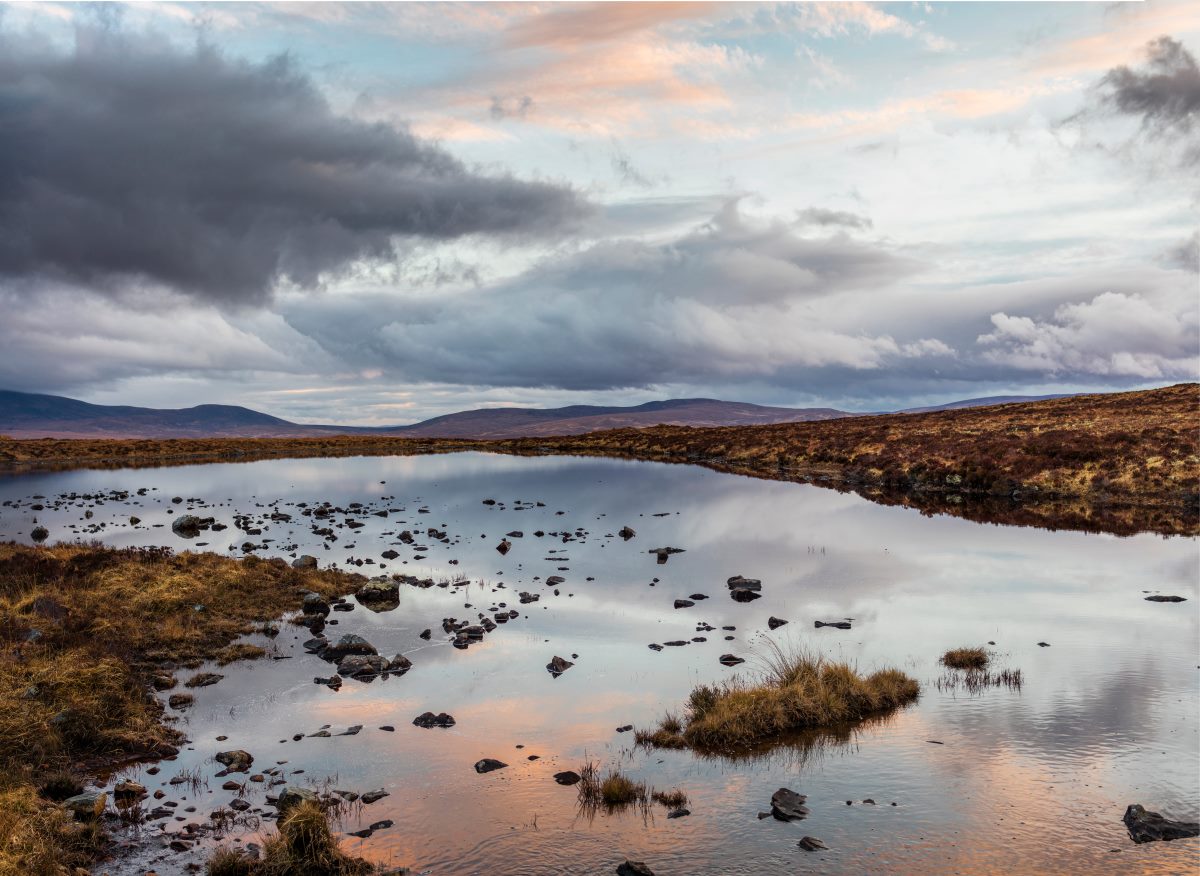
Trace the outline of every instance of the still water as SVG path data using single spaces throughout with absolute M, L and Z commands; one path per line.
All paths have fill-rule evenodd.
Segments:
M 191 743 L 157 775 L 129 773 L 152 790 L 161 788 L 197 821 L 230 802 L 211 756 L 229 747 L 249 750 L 259 770 L 279 763 L 290 783 L 322 783 L 359 792 L 383 788 L 390 796 L 349 812 L 340 827 L 347 833 L 387 819 L 395 825 L 343 843 L 356 854 L 430 874 L 608 874 L 624 859 L 644 860 L 658 874 L 926 873 L 1191 873 L 1200 866 L 1197 840 L 1134 845 L 1120 822 L 1126 805 L 1137 802 L 1176 819 L 1195 820 L 1200 807 L 1200 631 L 1196 539 L 1112 536 L 985 525 L 885 506 L 821 488 L 743 478 L 692 467 L 610 460 L 461 455 L 290 460 L 155 469 L 28 474 L 0 479 L 0 537 L 27 541 L 36 519 L 54 539 L 95 538 L 113 545 L 165 545 L 240 554 L 242 542 L 266 543 L 259 556 L 311 555 L 370 575 L 397 572 L 442 580 L 465 576 L 465 587 L 401 588 L 398 608 L 333 612 L 327 634 L 360 633 L 387 656 L 403 652 L 415 665 L 406 675 L 332 689 L 312 682 L 334 668 L 300 648 L 309 632 L 287 624 L 272 645 L 276 659 L 224 666 L 222 683 L 194 691 L 197 703 L 179 719 Z M 922 682 L 921 700 L 889 720 L 810 748 L 793 747 L 738 761 L 637 748 L 625 725 L 647 726 L 683 702 L 693 685 L 754 672 L 767 638 L 873 668 L 894 664 Z M 593 760 L 660 789 L 683 788 L 692 815 L 669 820 L 663 807 L 591 816 L 577 810 L 575 788 L 558 786 L 551 776 Z M 1021 689 L 939 689 L 945 649 L 991 642 L 995 667 L 1022 670 Z M 441 619 L 491 613 L 503 603 L 521 614 L 465 651 L 450 647 Z M 155 851 L 107 871 L 181 873 L 193 857 L 167 852 L 155 826 L 142 829 Z M 758 818 L 780 786 L 806 794 L 812 815 L 798 824 Z M 170 521 L 189 509 L 230 526 L 189 541 L 172 534 Z M 730 600 L 724 581 L 737 573 L 763 580 L 763 599 L 744 604 Z M 297 503 L 356 508 L 328 518 L 338 540 L 322 539 Z M 236 513 L 260 518 L 273 510 L 293 515 L 250 536 L 234 527 Z M 424 711 L 451 713 L 452 729 L 418 729 L 411 720 Z M 129 499 L 53 501 L 64 494 L 102 494 L 127 490 Z M 192 769 L 207 782 L 196 791 L 167 780 Z M 292 740 L 328 725 L 332 734 L 363 724 L 358 735 Z M 557 654 L 576 664 L 556 679 L 544 667 Z M 829 850 L 809 853 L 796 846 L 802 835 L 818 836 Z M 510 767 L 479 776 L 472 765 L 487 756 Z M 269 814 L 262 785 L 250 785 L 249 803 Z M 1177 605 L 1144 601 L 1153 591 L 1187 597 Z M 660 565 L 649 549 L 666 546 L 684 549 Z M 852 619 L 852 629 L 814 628 L 814 621 Z M 700 593 L 710 598 L 677 610 L 673 600 Z M 732 670 L 717 663 L 728 652 L 748 659 Z M 233 835 L 254 842 L 270 822 Z M 512 550 L 502 556 L 494 546 L 511 531 Z M 518 604 L 519 591 L 539 592 L 539 602 Z M 649 643 L 690 641 L 655 652 Z M 771 615 L 789 622 L 769 632 Z

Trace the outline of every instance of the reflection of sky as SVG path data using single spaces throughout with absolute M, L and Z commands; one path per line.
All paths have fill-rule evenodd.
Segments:
M 399 825 L 365 842 L 364 851 L 439 873 L 595 872 L 595 863 L 642 856 L 663 873 L 922 870 L 926 872 L 1070 869 L 1080 872 L 1179 871 L 1190 853 L 1184 844 L 1133 849 L 1119 819 L 1131 801 L 1183 818 L 1197 810 L 1196 541 L 1148 536 L 1124 538 L 981 525 L 872 504 L 856 496 L 681 467 L 603 460 L 463 456 L 280 461 L 142 471 L 41 474 L 0 480 L 0 499 L 20 500 L 21 508 L 0 507 L 0 536 L 26 539 L 36 516 L 56 538 L 70 537 L 84 507 L 31 512 L 29 496 L 157 486 L 139 505 L 98 504 L 92 523 L 122 521 L 98 536 L 113 544 L 183 543 L 166 528 L 171 495 L 200 496 L 222 507 L 195 507 L 224 521 L 269 502 L 359 502 L 406 509 L 386 521 L 369 516 L 328 551 L 300 523 L 272 525 L 264 534 L 330 561 L 379 556 L 400 528 L 446 528 L 456 545 L 426 540 L 428 560 L 388 567 L 437 576 L 464 573 L 474 582 L 467 589 L 403 589 L 396 611 L 339 613 L 330 632 L 360 632 L 387 654 L 405 652 L 415 664 L 407 676 L 331 691 L 310 682 L 330 667 L 298 649 L 304 636 L 287 629 L 278 642 L 290 660 L 227 668 L 223 684 L 200 690 L 187 725 L 196 746 L 178 764 L 204 763 L 223 733 L 265 765 L 277 759 L 359 791 L 383 785 L 393 794 L 363 811 L 363 824 L 390 817 Z M 791 620 L 772 637 L 872 666 L 895 663 L 925 683 L 920 704 L 806 761 L 781 755 L 738 764 L 697 760 L 686 754 L 629 752 L 632 740 L 616 726 L 647 723 L 680 702 L 694 683 L 730 676 L 715 658 L 728 651 L 752 658 L 771 614 Z M 693 816 L 680 820 L 619 815 L 576 821 L 572 793 L 549 779 L 590 756 L 606 763 L 627 757 L 630 771 L 660 788 L 681 785 L 691 794 Z M 997 641 L 998 665 L 1023 669 L 1022 692 L 938 693 L 936 657 L 949 646 Z M 464 653 L 439 642 L 442 617 L 472 617 L 502 601 L 523 615 Z M 809 794 L 814 814 L 800 827 L 757 821 L 756 814 L 782 784 Z M 738 573 L 763 579 L 764 598 L 744 606 L 727 599 L 724 579 Z M 410 719 L 424 710 L 451 712 L 459 722 L 451 731 L 414 729 Z M 322 726 L 366 725 L 359 736 L 279 743 Z M 700 620 L 716 626 L 706 642 L 652 653 L 647 643 L 692 638 Z M 834 852 L 802 858 L 794 844 L 804 832 L 821 837 Z M 533 530 L 572 531 L 578 526 L 590 533 L 579 543 L 532 537 Z M 552 679 L 543 666 L 553 655 L 580 657 L 562 678 Z M 247 538 L 232 529 L 200 536 L 220 551 Z M 510 769 L 477 777 L 470 764 L 484 756 L 506 760 Z M 1182 606 L 1146 603 L 1143 589 L 1188 596 Z M 813 630 L 812 621 L 854 617 L 852 631 Z M 646 551 L 666 544 L 686 549 L 660 567 Z M 673 610 L 672 600 L 700 591 L 712 597 L 689 609 Z M 493 546 L 513 528 L 526 532 L 502 558 Z M 567 579 L 558 598 L 539 580 L 557 572 Z M 629 543 L 608 536 L 627 523 L 639 532 Z M 542 593 L 540 603 L 518 605 L 522 588 Z M 517 497 L 546 507 L 513 511 Z M 123 524 L 132 512 L 144 520 L 136 531 Z M 417 638 L 426 626 L 439 632 L 432 643 Z M 844 805 L 868 796 L 882 806 Z M 509 508 L 483 506 L 488 496 Z

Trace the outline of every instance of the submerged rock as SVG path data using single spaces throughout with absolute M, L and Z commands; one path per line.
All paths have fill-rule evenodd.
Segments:
M 724 654 L 719 658 L 719 662 L 724 666 L 731 667 L 745 662 L 744 659 L 731 654 Z
M 778 820 L 785 821 L 800 820 L 806 818 L 810 811 L 804 804 L 807 797 L 785 788 L 781 788 L 772 795 L 771 802 L 771 815 Z
M 814 628 L 832 627 L 834 628 L 847 630 L 852 628 L 852 624 L 847 621 L 838 621 L 830 622 L 814 621 Z
M 474 764 L 474 769 L 478 774 L 482 774 L 501 769 L 506 768 L 508 764 L 493 758 L 484 758 Z
M 582 777 L 577 773 L 569 770 L 556 773 L 553 777 L 555 782 L 561 785 L 568 786 L 574 785 L 581 781 Z
M 798 844 L 800 848 L 809 851 L 823 850 L 827 848 L 823 842 L 819 839 L 811 836 L 805 836 L 800 840 Z
M 1160 813 L 1148 811 L 1141 804 L 1133 804 L 1127 807 L 1123 820 L 1131 838 L 1137 844 L 1156 841 L 1167 841 L 1200 836 L 1200 823 L 1179 822 L 1166 819 Z
M 1165 603 L 1177 603 L 1186 601 L 1186 598 L 1175 595 L 1165 595 L 1158 594 L 1145 597 L 1145 601 Z
M 558 656 L 554 656 L 550 662 L 546 666 L 547 671 L 556 678 L 562 674 L 568 669 L 576 664 Z

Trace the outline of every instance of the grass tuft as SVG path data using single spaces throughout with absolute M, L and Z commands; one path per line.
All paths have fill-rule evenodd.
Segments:
M 944 665 L 952 669 L 977 670 L 986 668 L 990 660 L 988 652 L 983 647 L 964 647 L 949 650 L 942 656 L 941 661 Z
M 763 677 L 757 685 L 737 679 L 720 685 L 699 685 L 689 695 L 684 722 L 669 715 L 656 731 L 640 731 L 635 738 L 639 743 L 666 748 L 691 748 L 703 751 L 739 749 L 780 741 L 802 731 L 837 727 L 881 716 L 916 699 L 920 690 L 916 681 L 896 669 L 886 669 L 864 676 L 848 664 L 801 652 L 788 653 L 771 640 Z
M 264 841 L 262 859 L 252 859 L 239 851 L 228 847 L 219 849 L 211 856 L 206 866 L 207 876 L 365 876 L 379 871 L 375 866 L 361 859 L 350 856 L 341 850 L 331 830 L 325 811 L 317 803 L 305 802 L 291 808 L 278 824 L 278 832 Z

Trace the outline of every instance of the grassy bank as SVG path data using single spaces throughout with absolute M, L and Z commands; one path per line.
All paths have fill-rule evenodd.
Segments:
M 758 477 L 809 482 L 858 492 L 880 502 L 912 505 L 928 512 L 947 513 L 985 521 L 1129 533 L 1195 534 L 1200 531 L 1200 385 L 1183 384 L 1158 390 L 1096 395 L 938 412 L 857 417 L 818 422 L 714 428 L 661 427 L 615 430 L 574 436 L 488 441 L 394 438 L 366 435 L 305 438 L 138 440 L 0 440 L 0 466 L 57 468 L 143 466 L 281 458 L 422 454 L 477 450 L 527 455 L 554 454 L 593 455 L 692 464 Z
M 114 549 L 77 545 L 34 548 L 0 543 L 0 874 L 59 874 L 63 867 L 85 865 L 103 850 L 103 836 L 94 824 L 74 824 L 50 798 L 65 796 L 54 790 L 124 762 L 173 754 L 182 738 L 162 720 L 161 706 L 150 690 L 184 684 L 201 661 L 228 656 L 253 656 L 253 652 L 227 650 L 235 638 L 301 606 L 304 589 L 332 596 L 352 590 L 358 577 L 331 571 L 293 569 L 281 560 L 235 560 L 212 554 L 176 554 L 163 550 Z
M 703 752 L 737 751 L 781 741 L 804 731 L 837 728 L 885 715 L 915 700 L 920 693 L 917 682 L 896 669 L 885 669 L 863 676 L 850 665 L 806 654 L 787 654 L 777 649 L 768 657 L 766 673 L 760 682 L 733 681 L 720 685 L 699 685 L 690 694 L 683 718 L 668 714 L 654 731 L 639 730 L 635 737 L 641 744 L 663 748 L 691 748 Z

